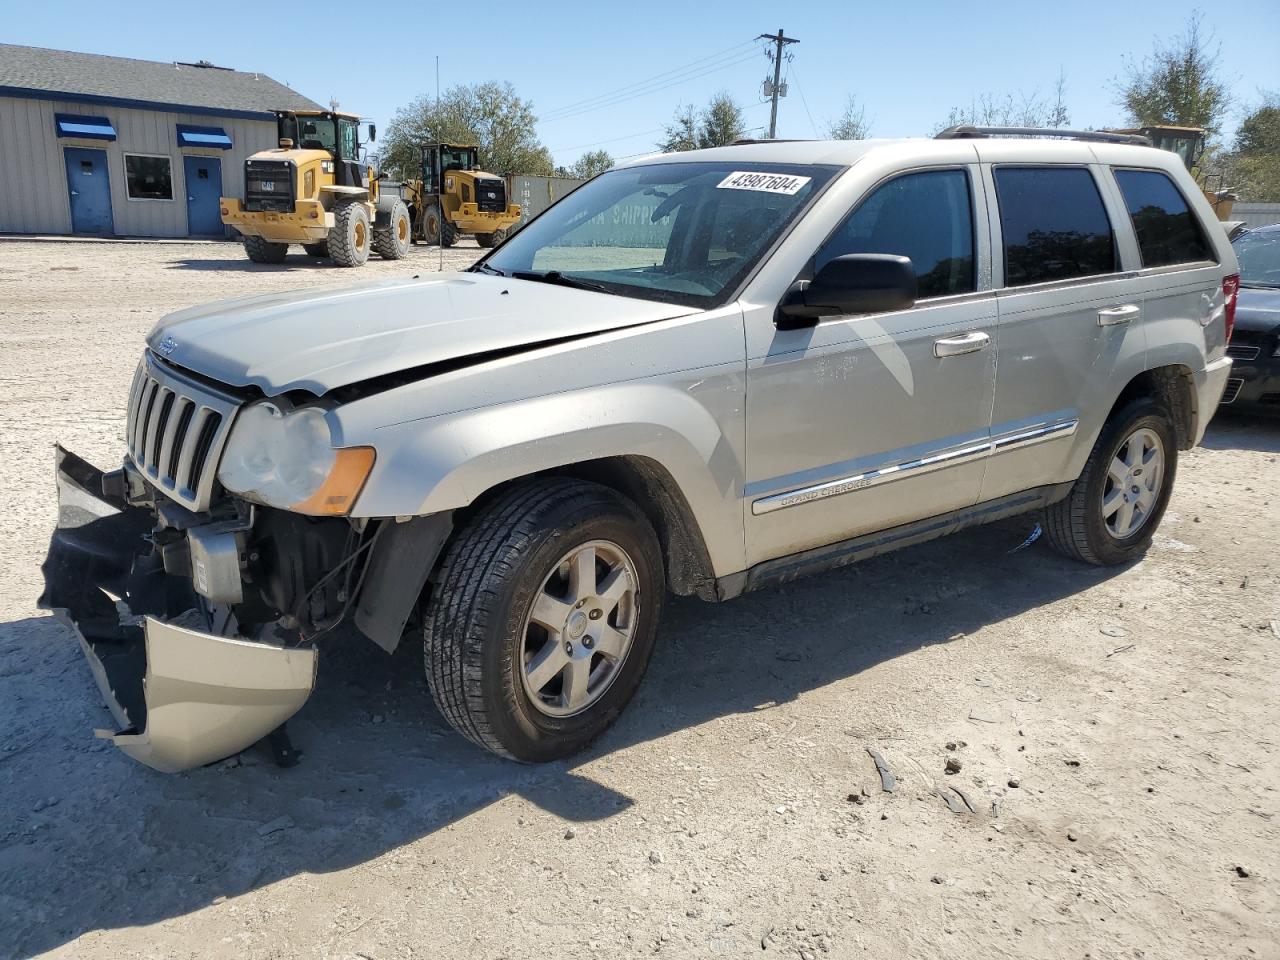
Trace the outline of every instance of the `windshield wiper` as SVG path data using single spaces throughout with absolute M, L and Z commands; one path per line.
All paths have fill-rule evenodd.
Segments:
M 1280 289 L 1280 284 L 1258 282 L 1242 281 L 1240 285 L 1245 288 L 1266 289 Z
M 469 268 L 467 272 L 479 272 L 491 275 L 502 276 L 507 276 L 502 271 L 485 263 L 478 263 Z
M 610 293 L 605 287 L 599 284 L 565 275 L 556 269 L 542 272 L 532 271 L 512 271 L 511 278 L 547 283 L 603 293 Z

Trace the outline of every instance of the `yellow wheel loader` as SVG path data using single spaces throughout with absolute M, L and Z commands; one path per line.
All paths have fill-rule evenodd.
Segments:
M 1136 134 L 1147 137 L 1154 147 L 1178 154 L 1189 172 L 1195 176 L 1203 193 L 1220 221 L 1229 221 L 1237 195 L 1222 187 L 1222 183 L 1210 186 L 1209 177 L 1198 165 L 1206 146 L 1206 132 L 1203 128 L 1166 125 L 1124 129 L 1111 131 L 1119 133 Z
M 464 234 L 474 234 L 480 247 L 492 247 L 502 242 L 520 216 L 520 206 L 509 203 L 507 185 L 504 178 L 479 170 L 476 146 L 434 143 L 421 146 L 420 178 L 407 180 L 402 185 L 402 195 L 409 205 L 413 240 L 450 247 Z
M 380 195 L 376 170 L 361 160 L 360 123 L 357 115 L 326 111 L 277 111 L 279 147 L 254 154 L 245 161 L 245 199 L 221 198 L 221 221 L 239 230 L 249 259 L 259 263 L 281 263 L 291 244 L 300 244 L 310 256 L 328 258 L 341 267 L 363 265 L 372 250 L 385 259 L 398 260 L 408 255 L 412 229 L 408 208 L 398 195 Z M 368 141 L 376 138 L 375 125 L 368 124 Z

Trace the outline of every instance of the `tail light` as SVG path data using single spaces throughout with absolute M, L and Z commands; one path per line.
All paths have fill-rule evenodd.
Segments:
M 1240 278 L 1239 274 L 1223 276 L 1222 287 L 1224 299 L 1224 310 L 1226 343 L 1230 343 L 1235 323 L 1237 301 L 1240 284 Z

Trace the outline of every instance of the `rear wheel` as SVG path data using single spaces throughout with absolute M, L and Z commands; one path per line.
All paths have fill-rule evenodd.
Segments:
M 340 206 L 334 211 L 335 225 L 329 232 L 327 243 L 328 254 L 337 265 L 344 267 L 352 267 L 362 265 L 367 261 L 370 250 L 371 231 L 368 212 L 362 203 L 352 202 Z
M 270 242 L 259 236 L 244 236 L 244 244 L 246 253 L 253 262 L 258 263 L 278 264 L 284 261 L 288 250 L 288 244 Z
M 475 235 L 478 245 L 483 248 L 491 248 L 497 246 L 505 240 L 508 235 L 506 229 L 499 229 L 490 233 L 478 233 Z
M 375 226 L 372 242 L 373 249 L 384 259 L 393 260 L 403 259 L 407 255 L 411 242 L 411 226 L 408 209 L 402 201 L 396 201 L 386 222 Z
M 1125 563 L 1142 555 L 1149 546 L 1169 501 L 1178 463 L 1176 434 L 1168 409 L 1151 398 L 1140 398 L 1114 414 L 1103 429 L 1082 472 L 1068 496 L 1045 510 L 1045 528 L 1050 543 L 1065 555 L 1091 564 L 1106 565 Z
M 319 258 L 327 258 L 329 254 L 327 241 L 320 241 L 320 242 L 304 244 L 303 249 L 309 256 Z
M 434 587 L 424 629 L 425 666 L 430 689 L 441 712 L 461 734 L 496 753 L 530 763 L 567 757 L 586 746 L 614 721 L 638 688 L 652 651 L 665 592 L 662 559 L 656 535 L 638 507 L 608 488 L 579 481 L 545 478 L 511 487 L 475 515 L 448 549 Z

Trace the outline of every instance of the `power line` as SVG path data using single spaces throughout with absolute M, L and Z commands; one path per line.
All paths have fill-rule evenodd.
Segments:
M 675 74 L 699 67 L 710 61 L 718 60 L 730 54 L 737 56 L 740 48 L 756 43 L 753 39 L 736 44 L 713 54 L 698 58 L 690 62 L 644 79 L 625 84 L 619 88 L 569 103 L 547 111 L 544 119 L 563 113 L 574 112 L 579 108 L 603 99 L 610 99 L 620 94 L 626 93 L 637 87 L 646 86 Z
M 795 69 L 793 63 L 788 63 L 788 79 L 794 79 L 803 105 L 811 126 L 815 139 L 821 139 L 821 135 L 817 128 L 809 108 L 801 85 L 798 78 L 798 73 Z
M 558 114 L 551 117 L 540 117 L 539 122 L 553 122 L 567 119 L 610 107 L 651 94 L 754 60 L 756 55 L 753 53 L 746 56 L 673 78 L 665 82 L 593 104 L 571 112 Z

